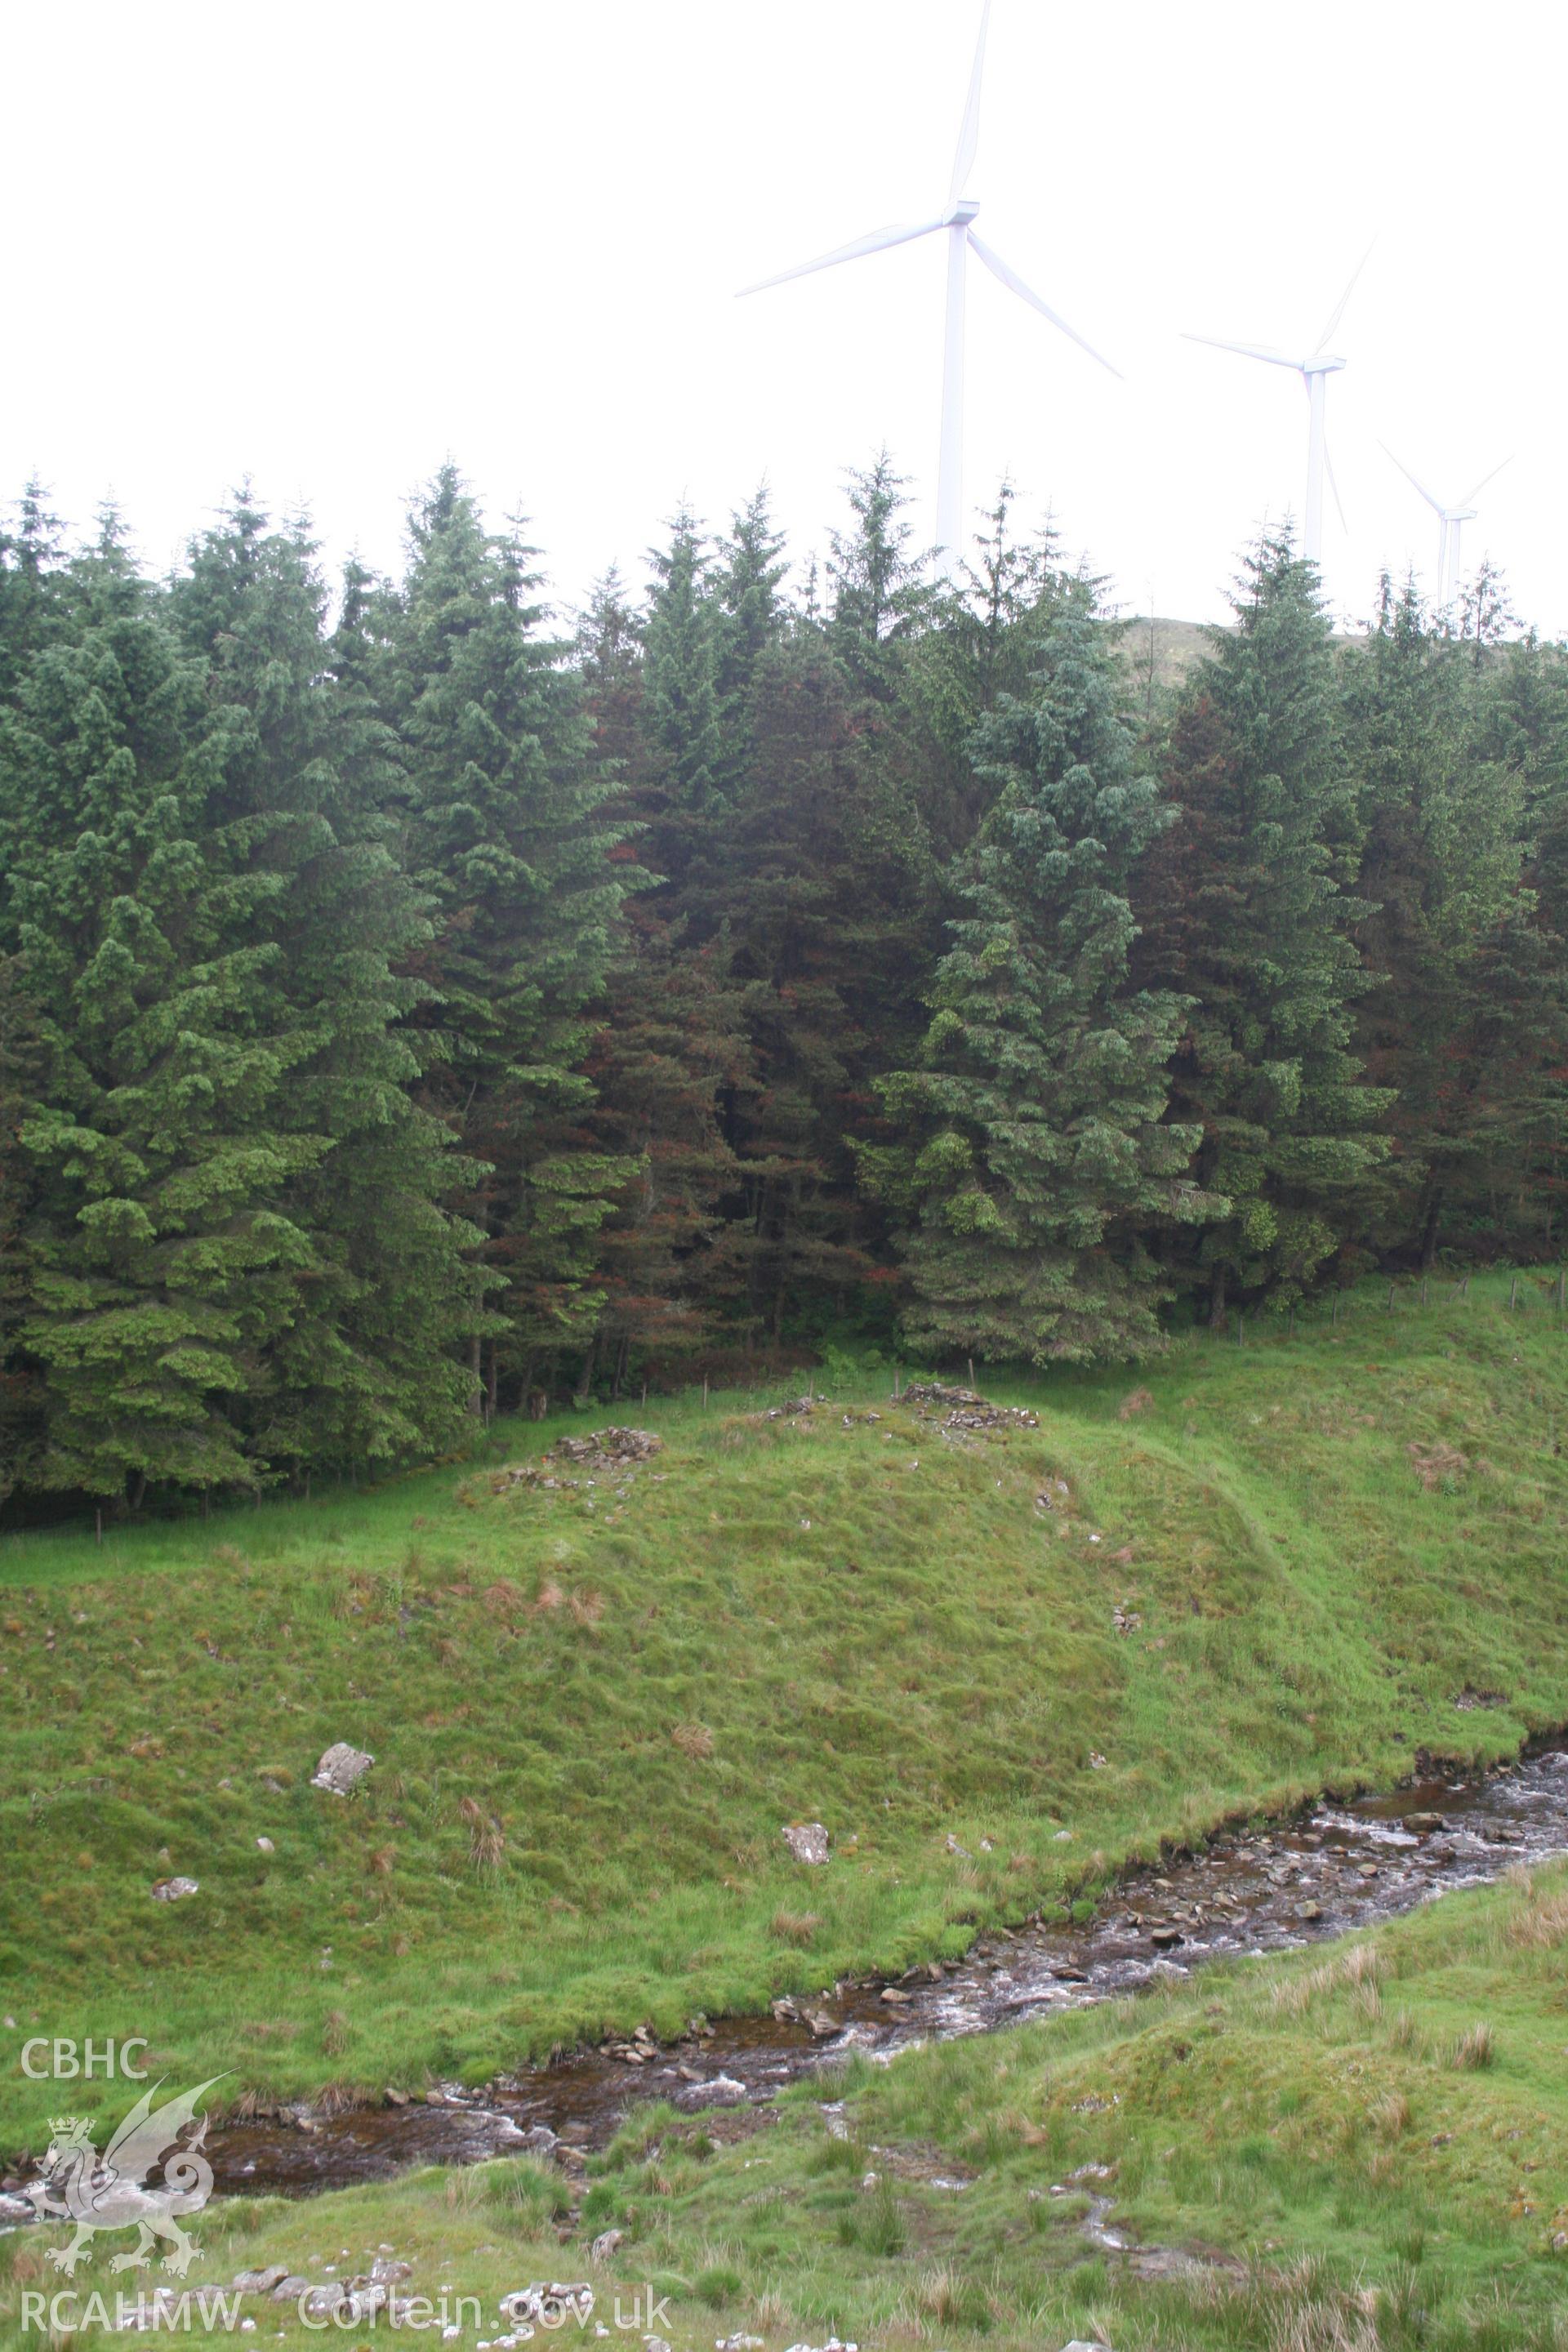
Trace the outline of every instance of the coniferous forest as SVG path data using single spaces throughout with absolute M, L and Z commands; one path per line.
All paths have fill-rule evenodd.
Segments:
M 957 582 L 934 581 L 887 459 L 854 475 L 826 565 L 797 587 L 762 491 L 717 532 L 682 511 L 633 586 L 612 572 L 577 616 L 552 608 L 523 530 L 492 530 L 450 467 L 413 508 L 403 578 L 324 577 L 305 523 L 273 520 L 244 493 L 167 580 L 140 570 L 113 513 L 79 546 L 31 490 L 0 544 L 0 1493 L 16 1508 L 149 1503 L 377 1470 L 462 1448 L 477 1417 L 799 1361 L 832 1344 L 935 1365 L 1136 1360 L 1184 1321 L 1274 1315 L 1373 1270 L 1559 1260 L 1568 1060 L 1568 650 L 1528 633 L 1486 566 L 1447 616 L 1391 579 L 1359 635 L 1336 639 L 1312 570 L 1280 533 L 1245 555 L 1229 625 L 1176 684 L 1004 488 Z

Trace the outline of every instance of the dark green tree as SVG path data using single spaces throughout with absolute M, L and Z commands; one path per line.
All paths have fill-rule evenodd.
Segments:
M 622 834 L 606 811 L 616 780 L 593 756 L 592 734 L 566 646 L 547 634 L 532 554 L 517 530 L 491 535 L 453 467 L 445 467 L 411 516 L 409 572 L 392 620 L 379 704 L 396 727 L 408 782 L 403 857 L 434 916 L 435 940 L 411 966 L 431 992 L 420 1020 L 421 1098 L 489 1175 L 459 1202 L 485 1234 L 485 1263 L 498 1282 L 486 1391 L 497 1399 L 504 1380 L 527 1389 L 542 1358 L 587 1346 L 601 1300 L 591 1281 L 599 1227 L 626 1170 L 595 1147 L 584 1123 L 593 1092 L 581 1069 L 633 870 L 614 856 Z M 475 1340 L 472 1396 L 481 1399 L 480 1349 Z
M 255 1480 L 239 1419 L 265 1387 L 265 1353 L 283 1328 L 310 1244 L 278 1208 L 285 1185 L 322 1155 L 321 1139 L 280 1131 L 279 1109 L 300 1049 L 268 1018 L 276 949 L 266 929 L 277 879 L 253 861 L 251 825 L 228 802 L 229 731 L 209 713 L 205 664 L 183 651 L 157 604 L 115 549 L 73 567 L 68 620 L 30 663 L 0 724 L 0 865 L 7 878 L 0 950 L 24 958 L 37 1020 L 37 1073 L 19 1137 L 33 1164 L 25 1231 L 29 1308 L 21 1337 L 43 1384 L 48 1420 L 37 1483 L 138 1502 L 150 1479 L 202 1487 Z
M 830 533 L 828 641 L 856 691 L 879 702 L 890 702 L 897 695 L 908 646 L 929 614 L 932 598 L 911 548 L 912 530 L 907 512 L 906 482 L 884 449 L 868 469 L 851 469 L 848 478 L 849 526 Z
M 1194 999 L 1172 1072 L 1172 1121 L 1202 1134 L 1194 1173 L 1202 1190 L 1229 1198 L 1231 1215 L 1205 1228 L 1196 1253 L 1175 1250 L 1170 1263 L 1207 1289 L 1212 1318 L 1221 1320 L 1231 1292 L 1284 1306 L 1303 1294 L 1338 1253 L 1357 1242 L 1372 1212 L 1387 1143 L 1375 1130 L 1389 1097 L 1367 1083 L 1352 1041 L 1357 1004 L 1367 984 L 1352 932 L 1368 909 L 1349 892 L 1357 845 L 1355 786 L 1342 743 L 1333 646 L 1315 574 L 1286 534 L 1264 539 L 1247 561 L 1230 629 L 1215 633 L 1212 655 L 1191 674 L 1173 729 L 1164 782 L 1180 818 L 1148 858 L 1134 899 L 1142 930 L 1133 966 L 1142 983 Z
M 1508 1003 L 1493 959 L 1527 954 L 1532 914 L 1521 899 L 1522 798 L 1520 776 L 1479 756 L 1472 715 L 1474 674 L 1447 635 L 1429 625 L 1413 581 L 1397 591 L 1384 579 L 1373 630 L 1345 667 L 1345 742 L 1359 790 L 1362 840 L 1359 890 L 1370 908 L 1357 929 L 1364 961 L 1380 979 L 1363 1004 L 1360 1036 L 1369 1076 L 1389 1089 L 1393 1153 L 1388 1212 L 1368 1234 L 1431 1265 L 1444 1229 L 1476 1228 L 1495 1121 L 1494 1089 L 1504 1066 L 1535 1059 L 1528 1013 L 1505 1046 L 1498 1030 Z M 1503 1058 L 1489 1076 L 1476 1056 L 1482 1039 Z
M 900 1244 L 914 1297 L 904 1319 L 910 1343 L 938 1360 L 963 1355 L 1035 1362 L 1128 1360 L 1163 1345 L 1157 1308 L 1169 1294 L 1146 1244 L 1150 1232 L 1170 1223 L 1194 1224 L 1227 1207 L 1188 1179 L 1197 1129 L 1167 1122 L 1167 1068 L 1186 1008 L 1175 994 L 1135 987 L 1128 974 L 1135 926 L 1129 896 L 1140 861 L 1171 819 L 1137 753 L 1118 650 L 1086 583 L 1060 602 L 1039 642 L 1028 698 L 1005 699 L 975 730 L 973 756 L 988 772 L 994 805 L 959 871 L 960 916 L 936 976 L 921 1066 L 883 1080 L 880 1090 L 900 1140 L 860 1150 L 861 1175 L 905 1220 Z
M 47 642 L 57 620 L 66 557 L 62 524 L 49 510 L 42 484 L 32 478 L 16 505 L 15 526 L 0 531 L 0 702 L 11 697 L 24 674 L 32 654 Z
M 762 657 L 783 634 L 787 613 L 780 591 L 787 572 L 784 537 L 773 524 L 768 489 L 763 484 L 732 518 L 730 537 L 721 542 L 715 583 L 721 614 L 718 693 L 721 709 L 733 730 L 738 713 L 742 723 Z
M 385 596 L 356 563 L 349 566 L 339 627 L 330 643 L 314 549 L 303 521 L 279 530 L 244 496 L 218 527 L 201 537 L 172 593 L 172 612 L 190 647 L 209 662 L 208 705 L 225 738 L 226 804 L 247 832 L 250 869 L 271 878 L 262 919 L 270 952 L 264 1016 L 288 1045 L 288 1081 L 272 1111 L 278 1131 L 310 1150 L 280 1189 L 277 1207 L 309 1246 L 285 1320 L 266 1351 L 263 1385 L 247 1417 L 247 1443 L 258 1460 L 295 1473 L 392 1461 L 450 1446 L 459 1434 L 468 1380 L 459 1363 L 482 1319 L 482 1275 L 468 1262 L 479 1236 L 445 1204 L 459 1178 L 447 1129 L 410 1097 L 421 1071 L 409 1021 L 429 994 L 405 968 L 427 949 L 432 927 L 396 855 L 406 789 L 395 733 L 374 709 L 373 683 Z

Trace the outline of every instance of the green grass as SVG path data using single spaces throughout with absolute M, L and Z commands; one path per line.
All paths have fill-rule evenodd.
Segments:
M 700 2118 L 654 2105 L 635 2114 L 575 2188 L 555 2168 L 512 2158 L 292 2203 L 278 2198 L 229 2200 L 204 2216 L 198 2278 L 226 2282 L 239 2267 L 279 2262 L 313 2281 L 365 2271 L 379 2247 L 411 2264 L 407 2293 L 474 2294 L 482 2316 L 464 2340 L 492 2335 L 500 2295 L 535 2278 L 590 2279 L 605 2321 L 648 2280 L 670 2303 L 663 2335 L 679 2352 L 742 2330 L 776 2347 L 837 2331 L 876 2347 L 1056 2347 L 1077 2334 L 1136 2352 L 1560 2352 L 1568 2340 L 1568 1870 L 1557 1868 L 1438 1903 L 1369 1935 L 1264 1962 L 1215 1966 L 1186 1983 L 1002 2033 L 921 2049 L 791 2090 L 774 2110 Z M 1198 2264 L 1186 2277 L 1158 2280 L 1097 2251 L 1085 2237 L 1086 2168 L 1135 2248 L 1180 2251 Z M 21 2293 L 54 2288 L 38 2233 L 0 2241 L 0 2337 L 18 2318 Z M 308 2341 L 294 2315 L 265 2306 L 261 2329 Z M 615 2227 L 624 2242 L 596 2262 L 592 2241 Z M 1489 2063 L 1463 2061 L 1484 2026 Z
M 1366 1295 L 1338 1324 L 1245 1348 L 1194 1339 L 1147 1379 L 1148 1405 L 1121 1419 L 1132 1377 L 995 1382 L 992 1392 L 1039 1407 L 1041 1427 L 956 1448 L 888 1402 L 886 1377 L 841 1391 L 808 1422 L 758 1419 L 740 1396 L 660 1403 L 637 1414 L 668 1441 L 623 1494 L 491 1488 L 468 1467 L 184 1524 L 0 1538 L 0 2149 L 35 2143 L 59 2088 L 21 2080 L 18 2046 L 31 2033 L 150 2036 L 159 2070 L 191 2082 L 226 2071 L 224 2097 L 469 2078 L 613 2025 L 658 2029 L 964 1946 L 978 1924 L 1091 1895 L 1119 1864 L 1230 1816 L 1409 1769 L 1417 1748 L 1484 1759 L 1568 1717 L 1568 1479 L 1548 1436 L 1562 1404 L 1568 1336 L 1540 1300 L 1510 1316 L 1506 1277 L 1390 1315 Z M 343 1802 L 307 1786 L 321 1750 L 342 1738 L 378 1758 L 362 1793 Z M 800 1818 L 828 1824 L 835 1858 L 817 1872 L 791 1863 L 779 1827 Z M 535 1455 L 554 1428 L 497 1432 L 493 1459 Z M 1408 1452 L 1442 1444 L 1465 1457 L 1426 1487 Z M 200 1881 L 195 1898 L 156 1904 L 153 1881 L 177 1872 Z M 74 2086 L 77 2106 L 110 2105 L 110 2085 Z M 1070 1496 L 1048 1514 L 1035 1499 L 1057 1477 Z M 1142 1613 L 1138 1633 L 1116 1634 L 1118 1602 Z M 1501 1706 L 1460 1709 L 1468 1690 L 1502 1695 Z

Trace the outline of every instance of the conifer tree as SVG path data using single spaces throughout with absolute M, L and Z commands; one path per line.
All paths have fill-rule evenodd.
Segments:
M 768 492 L 764 484 L 732 518 L 731 537 L 721 542 L 715 585 L 720 611 L 717 695 L 725 741 L 724 763 L 731 776 L 742 766 L 750 746 L 750 704 L 761 660 L 783 635 L 786 611 L 779 592 L 788 569 L 784 558 L 784 539 L 773 524 Z
M 649 868 L 679 897 L 690 885 L 703 886 L 716 817 L 734 778 L 726 772 L 720 671 L 724 622 L 702 536 L 693 516 L 684 508 L 675 517 L 668 548 L 650 554 L 654 578 L 643 625 L 643 728 L 652 761 L 639 808 L 648 823 L 643 851 Z
M 914 787 L 936 854 L 949 859 L 969 845 L 989 804 L 990 774 L 970 757 L 974 727 L 1006 694 L 1026 698 L 1043 637 L 1060 602 L 1077 590 L 1059 567 L 1056 537 L 1048 522 L 1032 536 L 1020 537 L 1014 523 L 1015 488 L 1005 478 L 955 582 L 946 584 L 932 600 L 927 623 L 910 646 L 900 699 L 906 714 L 900 754 L 915 779 Z
M 584 711 L 592 729 L 592 757 L 605 773 L 616 781 L 618 797 L 636 806 L 630 799 L 645 784 L 648 761 L 644 719 L 644 667 L 641 627 L 616 566 L 592 590 L 588 605 L 579 617 L 575 646 L 576 667 L 581 682 Z
M 629 946 L 609 978 L 605 1019 L 585 1063 L 598 1099 L 589 1125 L 596 1142 L 629 1171 L 600 1237 L 596 1282 L 605 1301 L 599 1323 L 599 1360 L 618 1391 L 637 1365 L 668 1365 L 711 1341 L 736 1284 L 734 1235 L 721 1214 L 725 1197 L 739 1191 L 740 1167 L 721 1125 L 721 1106 L 746 1084 L 751 1055 L 727 937 L 693 949 L 680 922 L 665 920 L 652 908 L 632 907 Z
M 1215 634 L 1212 655 L 1192 673 L 1174 726 L 1164 781 L 1180 817 L 1147 863 L 1136 903 L 1143 930 L 1133 967 L 1143 982 L 1194 999 L 1172 1072 L 1173 1120 L 1203 1134 L 1194 1172 L 1202 1189 L 1228 1196 L 1232 1213 L 1205 1229 L 1196 1258 L 1178 1251 L 1172 1261 L 1207 1286 L 1211 1318 L 1220 1320 L 1231 1291 L 1284 1305 L 1301 1295 L 1366 1221 L 1387 1141 L 1373 1131 L 1389 1097 L 1365 1083 L 1352 1039 L 1356 1005 L 1365 985 L 1351 928 L 1368 911 L 1345 887 L 1357 844 L 1353 784 L 1341 736 L 1333 648 L 1314 572 L 1285 535 L 1264 539 L 1247 561 L 1232 629 Z
M 464 1259 L 479 1236 L 443 1204 L 459 1177 L 446 1131 L 408 1093 L 420 1074 L 414 1033 L 402 1025 L 429 992 L 399 969 L 426 950 L 431 927 L 395 854 L 404 782 L 395 735 L 373 707 L 376 584 L 351 564 L 339 630 L 330 645 L 324 634 L 325 596 L 304 522 L 276 530 L 247 496 L 195 544 L 171 605 L 189 646 L 211 663 L 207 699 L 226 742 L 226 796 L 236 821 L 248 829 L 251 867 L 273 878 L 263 918 L 271 950 L 265 1016 L 287 1046 L 289 1077 L 272 1113 L 277 1129 L 314 1148 L 280 1190 L 277 1206 L 309 1248 L 285 1321 L 266 1352 L 264 1389 L 249 1417 L 249 1445 L 258 1459 L 294 1472 L 387 1462 L 449 1446 L 459 1433 L 467 1383 L 458 1361 L 480 1319 L 481 1276 Z
M 712 909 L 731 939 L 752 1054 L 748 1084 L 736 1095 L 730 1137 L 745 1175 L 743 1252 L 752 1322 L 774 1339 L 808 1306 L 844 1306 L 873 1272 L 877 1221 L 855 1194 L 847 1137 L 877 1126 L 874 1078 L 910 1049 L 912 988 L 929 937 L 931 866 L 917 810 L 844 672 L 820 637 L 806 634 L 784 641 L 761 666 L 753 702 L 754 748 L 744 791 L 717 843 Z
M 961 914 L 936 976 L 921 1066 L 883 1080 L 880 1090 L 901 1141 L 860 1149 L 861 1176 L 904 1217 L 901 1248 L 914 1295 L 904 1322 L 910 1343 L 938 1360 L 1119 1360 L 1163 1345 L 1157 1309 L 1165 1291 L 1144 1237 L 1163 1223 L 1195 1223 L 1222 1207 L 1186 1178 L 1197 1131 L 1165 1122 L 1168 1065 L 1184 1009 L 1179 997 L 1131 985 L 1127 966 L 1135 928 L 1129 894 L 1140 861 L 1167 822 L 1154 780 L 1142 769 L 1125 713 L 1119 656 L 1083 583 L 1044 632 L 1027 698 L 1005 700 L 975 730 L 973 758 L 990 773 L 994 805 L 958 872 Z
M 252 1482 L 257 1474 L 234 1415 L 262 1391 L 265 1351 L 282 1328 L 310 1245 L 277 1207 L 284 1185 L 321 1156 L 321 1139 L 279 1132 L 278 1108 L 297 1057 L 297 1040 L 274 1033 L 265 1008 L 276 950 L 266 927 L 276 878 L 254 863 L 250 825 L 225 803 L 232 740 L 209 717 L 205 664 L 183 653 L 150 593 L 112 544 L 73 568 L 67 620 L 29 665 L 0 724 L 0 866 L 8 879 L 0 949 L 25 957 L 37 1022 L 37 1066 L 19 1138 L 34 1166 L 26 1225 L 28 1310 L 21 1339 L 39 1370 L 49 1420 L 37 1483 L 137 1503 L 151 1479 L 197 1487 Z
M 906 648 L 930 608 L 931 597 L 911 549 L 912 529 L 907 516 L 906 478 L 898 473 L 885 449 L 868 468 L 850 470 L 847 493 L 852 520 L 848 527 L 830 534 L 828 639 L 855 688 L 878 702 L 890 702 L 897 693 Z
M 36 1094 L 38 1047 L 37 1011 L 29 997 L 25 966 L 19 955 L 0 953 L 0 1504 L 26 1473 L 38 1443 L 37 1381 L 18 1351 L 18 1330 L 29 1303 L 28 1270 L 23 1244 L 23 1229 L 32 1197 L 32 1170 L 20 1136 L 30 1097 Z
M 65 558 L 62 524 L 48 509 L 43 486 L 35 478 L 29 480 L 17 505 L 15 530 L 0 531 L 0 702 L 14 693 L 33 653 L 47 642 L 58 615 Z
M 404 858 L 434 914 L 436 939 L 414 968 L 434 993 L 421 1024 L 422 1098 L 489 1174 L 465 1204 L 483 1232 L 500 1317 L 485 1385 L 495 1399 L 503 1375 L 526 1388 L 540 1356 L 587 1345 L 600 1301 L 590 1281 L 597 1232 L 625 1169 L 594 1147 L 583 1122 L 593 1095 L 578 1066 L 594 1028 L 590 1009 L 603 984 L 631 870 L 611 859 L 619 836 L 605 810 L 615 782 L 594 760 L 579 682 L 565 664 L 566 647 L 546 635 L 532 554 L 517 531 L 490 535 L 454 467 L 447 466 L 411 515 L 409 572 L 395 614 L 382 682 L 383 707 L 396 725 L 408 781 Z M 480 1403 L 479 1352 L 475 1342 L 473 1399 Z
M 1494 958 L 1527 955 L 1531 913 L 1520 898 L 1522 827 L 1521 777 L 1479 757 L 1469 705 L 1472 673 L 1447 635 L 1429 627 L 1413 581 L 1398 591 L 1384 578 L 1373 631 L 1346 668 L 1346 747 L 1358 783 L 1363 839 L 1359 888 L 1370 909 L 1358 929 L 1363 960 L 1380 981 L 1363 1001 L 1361 1034 L 1370 1076 L 1390 1088 L 1391 1214 L 1379 1234 L 1394 1245 L 1416 1248 L 1423 1266 L 1432 1264 L 1445 1224 L 1466 1223 L 1477 1213 L 1494 1120 L 1492 1097 L 1504 1066 L 1533 1059 L 1533 1031 L 1546 1007 L 1537 989 L 1507 1042 L 1499 1034 L 1508 999 L 1497 987 Z M 1476 1057 L 1484 1036 L 1490 1071 Z

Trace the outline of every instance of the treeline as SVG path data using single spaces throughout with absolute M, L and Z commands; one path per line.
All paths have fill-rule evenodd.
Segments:
M 761 492 L 715 537 L 683 512 L 636 595 L 612 573 L 569 634 L 553 616 L 521 529 L 493 532 L 449 467 L 413 509 L 400 581 L 352 566 L 331 595 L 304 522 L 272 523 L 245 494 L 166 581 L 139 572 L 113 514 L 77 550 L 31 491 L 0 548 L 0 1487 L 121 1500 L 359 1470 L 458 1447 L 478 1416 L 849 1336 L 938 1361 L 1121 1360 L 1157 1348 L 1173 1317 L 1284 1307 L 1377 1264 L 1557 1255 L 1568 1041 L 1568 652 L 1521 633 L 1485 569 L 1453 622 L 1387 582 L 1366 639 L 1341 646 L 1288 535 L 1258 544 L 1207 657 L 1171 691 L 1047 535 L 1019 534 L 1005 489 L 959 583 L 933 582 L 885 460 L 855 477 L 827 562 L 795 592 Z

